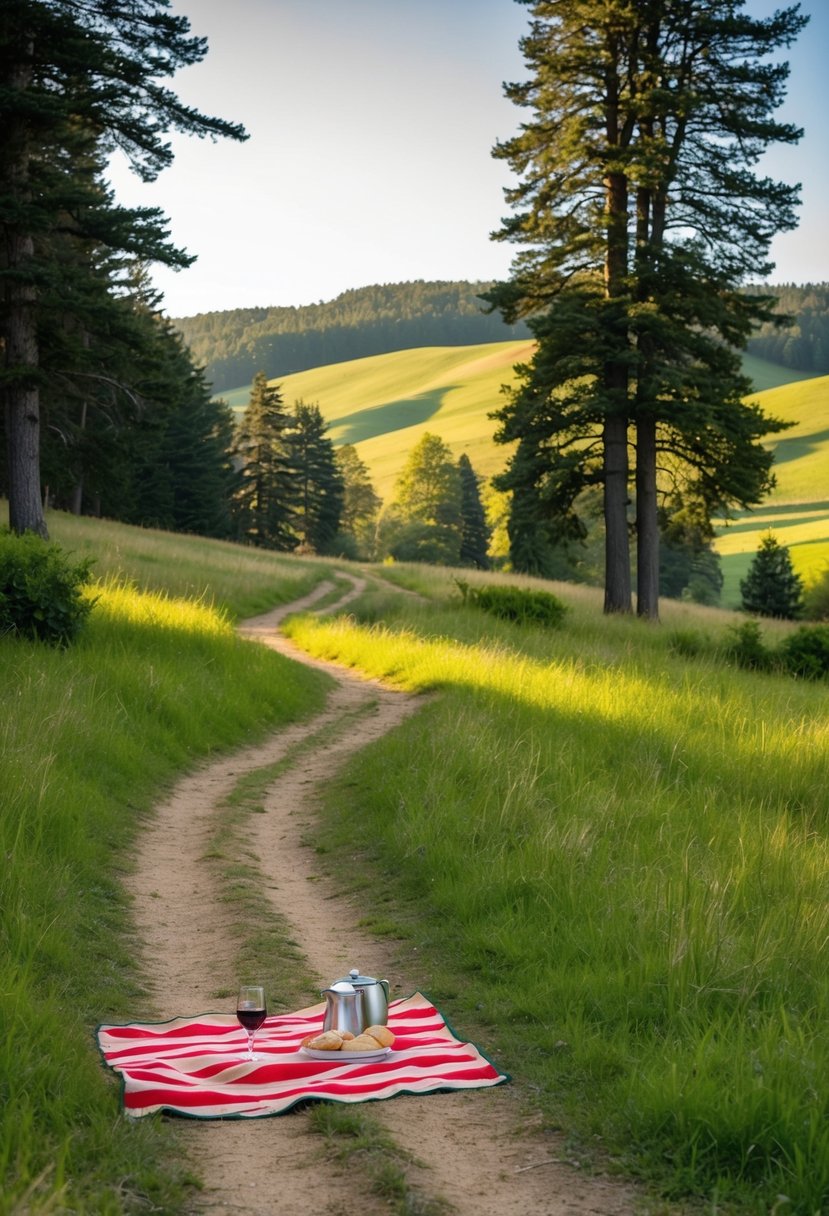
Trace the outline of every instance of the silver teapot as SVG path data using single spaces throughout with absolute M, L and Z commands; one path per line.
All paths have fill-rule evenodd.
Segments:
M 327 1000 L 323 1024 L 323 1031 L 334 1030 L 349 1031 L 355 1036 L 372 1023 L 365 1020 L 363 1009 L 363 993 L 354 987 L 349 980 L 339 980 L 320 993 Z
M 361 1030 L 373 1025 L 386 1025 L 388 1018 L 389 984 L 387 980 L 361 975 L 357 969 L 353 968 L 348 975 L 335 982 L 334 987 L 342 983 L 351 985 L 362 997 L 362 1011 L 363 1021 Z

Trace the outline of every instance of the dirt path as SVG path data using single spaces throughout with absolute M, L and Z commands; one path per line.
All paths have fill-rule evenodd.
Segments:
M 315 866 L 315 851 L 302 843 L 312 833 L 316 792 L 355 752 L 399 724 L 418 707 L 417 699 L 303 655 L 278 633 L 278 624 L 288 613 L 309 608 L 334 589 L 329 582 L 304 599 L 243 624 L 243 635 L 334 674 L 337 683 L 322 715 L 278 733 L 263 743 L 212 762 L 179 783 L 145 832 L 130 888 L 154 1006 L 161 1018 L 214 1008 L 217 977 L 234 974 L 233 908 L 216 898 L 214 873 L 205 861 L 218 806 L 243 775 L 283 759 L 296 744 L 323 731 L 319 745 L 307 750 L 267 789 L 264 814 L 252 816 L 251 841 L 263 875 L 262 885 L 277 911 L 295 927 L 294 935 L 322 987 L 354 966 L 390 978 L 392 989 L 407 995 L 414 985 L 400 971 L 392 947 L 357 928 L 360 911 L 341 898 Z M 421 1195 L 441 1198 L 454 1206 L 458 1216 L 629 1216 L 636 1211 L 634 1192 L 610 1180 L 588 1177 L 562 1161 L 563 1146 L 555 1136 L 538 1134 L 522 1115 L 513 1087 L 395 1099 L 370 1104 L 370 1112 L 417 1161 L 409 1176 Z M 245 1216 L 377 1216 L 392 1210 L 383 1200 L 367 1194 L 364 1183 L 320 1155 L 321 1138 L 309 1129 L 307 1111 L 299 1109 L 282 1116 L 248 1121 L 176 1121 L 177 1136 L 205 1187 L 191 1211 L 203 1216 L 232 1212 Z M 333 607 L 339 609 L 363 590 L 363 581 L 346 575 L 350 587 Z M 307 1005 L 319 1000 L 318 990 L 308 994 Z

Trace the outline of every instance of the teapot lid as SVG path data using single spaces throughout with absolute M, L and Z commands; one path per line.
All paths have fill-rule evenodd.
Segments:
M 349 979 L 342 979 L 334 982 L 329 989 L 324 990 L 327 991 L 331 991 L 342 994 L 355 994 L 356 990 Z
M 352 968 L 348 975 L 334 982 L 335 984 L 346 983 L 355 986 L 375 984 L 378 982 L 374 977 L 361 975 L 356 968 Z

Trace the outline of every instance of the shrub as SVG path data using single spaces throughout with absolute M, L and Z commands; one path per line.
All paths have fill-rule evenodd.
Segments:
M 527 623 L 547 627 L 558 627 L 567 613 L 567 607 L 553 594 L 538 590 L 532 590 L 511 586 L 489 585 L 474 587 L 460 580 L 455 580 L 465 603 L 469 603 L 497 617 L 523 624 Z
M 774 653 L 764 645 L 758 622 L 750 620 L 729 628 L 730 639 L 726 643 L 726 654 L 741 667 L 758 670 L 770 670 L 774 664 Z
M 780 654 L 786 670 L 792 674 L 803 678 L 814 679 L 825 678 L 829 673 L 829 626 L 822 625 L 800 627 L 783 641 L 780 647 Z
M 72 564 L 59 546 L 46 542 L 32 532 L 19 536 L 3 529 L 0 533 L 0 634 L 15 633 L 33 640 L 38 639 L 54 645 L 66 645 L 73 640 L 90 612 L 93 601 L 83 596 L 82 587 L 89 581 L 91 561 L 87 560 Z
M 697 657 L 711 649 L 710 639 L 702 631 L 691 629 L 677 629 L 670 632 L 668 636 L 668 645 L 670 652 L 683 657 Z

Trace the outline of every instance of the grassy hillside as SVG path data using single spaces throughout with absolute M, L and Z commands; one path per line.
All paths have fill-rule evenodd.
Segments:
M 488 476 L 503 467 L 506 452 L 492 443 L 495 425 L 487 415 L 499 405 L 501 384 L 514 382 L 513 364 L 528 357 L 533 345 L 519 340 L 471 346 L 421 348 L 366 358 L 298 373 L 280 380 L 287 404 L 299 399 L 318 402 L 330 427 L 330 435 L 336 445 L 353 443 L 370 469 L 377 492 L 387 500 L 411 450 L 426 431 L 440 435 L 458 456 L 465 451 L 478 473 Z
M 739 603 L 739 580 L 744 576 L 764 532 L 772 529 L 781 543 L 789 546 L 795 568 L 808 582 L 829 563 L 829 393 L 829 377 L 818 377 L 768 389 L 757 394 L 756 399 L 767 413 L 793 423 L 794 427 L 769 441 L 774 454 L 777 485 L 767 502 L 752 512 L 742 513 L 720 533 L 718 548 L 722 556 L 725 579 L 723 604 Z
M 335 444 L 353 443 L 369 468 L 378 493 L 387 500 L 410 451 L 426 430 L 441 435 L 457 455 L 465 451 L 477 472 L 488 477 L 503 467 L 509 450 L 493 443 L 495 425 L 488 416 L 501 402 L 501 386 L 515 382 L 514 364 L 530 357 L 532 343 L 511 341 L 476 346 L 436 347 L 405 351 L 326 366 L 279 380 L 288 404 L 299 398 L 319 402 Z M 769 442 L 777 461 L 777 488 L 770 500 L 755 512 L 740 514 L 721 534 L 718 546 L 722 556 L 725 581 L 723 604 L 735 606 L 739 603 L 739 585 L 764 531 L 773 528 L 782 542 L 791 546 L 796 568 L 808 581 L 829 559 L 829 431 L 825 424 L 829 377 L 810 378 L 747 354 L 743 368 L 758 389 L 757 398 L 767 412 L 797 425 Z M 246 405 L 250 389 L 243 387 L 225 397 L 238 410 Z

